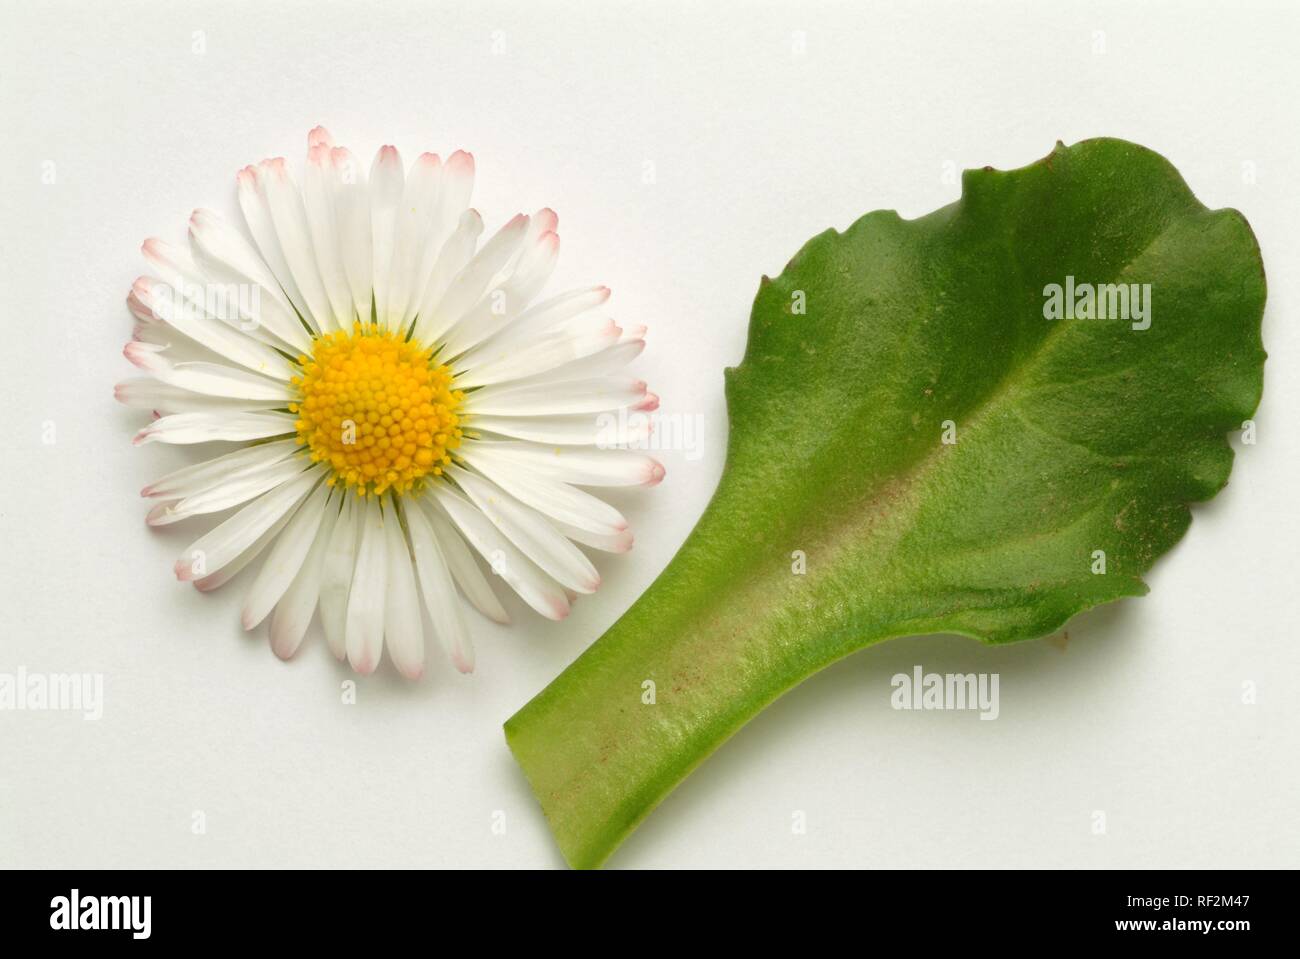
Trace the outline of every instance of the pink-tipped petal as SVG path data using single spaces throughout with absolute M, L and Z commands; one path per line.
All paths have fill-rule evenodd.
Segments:
M 346 170 L 355 170 L 356 166 L 353 156 L 349 150 L 345 148 L 336 147 L 330 149 L 330 158 L 335 168 L 341 171 Z
M 456 150 L 448 159 L 446 165 L 448 170 L 462 176 L 472 176 L 475 171 L 475 162 L 471 153 L 461 150 Z
M 535 227 L 540 233 L 555 232 L 558 227 L 558 215 L 550 207 L 540 209 L 534 216 Z
M 450 656 L 453 666 L 462 674 L 467 675 L 473 673 L 475 664 L 471 656 L 466 656 L 462 650 L 454 650 Z
M 157 355 L 162 349 L 152 344 L 132 340 L 123 347 L 123 355 L 134 365 L 144 370 L 155 371 L 164 368 L 167 364 Z
M 155 504 L 145 516 L 146 524 L 152 527 L 168 525 L 175 520 L 170 515 L 179 500 L 168 500 Z

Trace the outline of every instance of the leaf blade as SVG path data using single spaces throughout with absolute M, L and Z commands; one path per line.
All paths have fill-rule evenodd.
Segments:
M 1017 171 L 967 171 L 961 201 L 913 221 L 884 210 L 814 238 L 756 295 L 745 358 L 725 379 L 731 430 L 724 479 L 699 524 L 663 575 L 609 632 L 506 725 L 507 737 L 572 865 L 597 865 L 690 769 L 768 702 L 830 662 L 877 640 L 916 633 L 957 632 L 996 644 L 1044 635 L 1086 608 L 1147 591 L 1141 575 L 1187 530 L 1190 503 L 1209 498 L 1226 483 L 1233 456 L 1224 436 L 1252 414 L 1262 390 L 1264 277 L 1257 243 L 1240 213 L 1206 210 L 1164 158 L 1123 140 L 1095 140 L 1056 149 L 1043 160 Z M 1138 330 L 1128 321 L 1043 319 L 1045 290 L 1069 277 L 1091 284 L 1151 283 L 1151 325 Z M 639 702 L 645 681 L 655 683 L 655 705 Z M 806 560 L 806 574 L 791 573 L 797 553 Z

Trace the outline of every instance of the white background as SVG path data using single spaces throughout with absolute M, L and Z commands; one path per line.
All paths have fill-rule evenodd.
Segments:
M 555 866 L 562 863 L 501 734 L 501 724 L 615 620 L 667 562 L 704 507 L 721 471 L 726 428 L 721 369 L 739 360 L 759 275 L 776 273 L 809 236 L 885 206 L 915 217 L 958 197 L 956 169 L 1027 164 L 1064 142 L 1105 134 L 1139 141 L 1171 158 L 1206 205 L 1242 209 L 1260 239 L 1268 272 L 1267 369 L 1258 445 L 1241 449 L 1229 488 L 1197 512 L 1189 535 L 1151 572 L 1152 595 L 1080 616 L 1063 639 L 994 650 L 952 636 L 903 640 L 859 654 L 813 678 L 762 714 L 679 788 L 611 860 L 610 866 L 1089 866 L 1300 865 L 1296 816 L 1300 703 L 1295 570 L 1298 370 L 1297 185 L 1300 16 L 1293 4 L 536 3 L 440 5 L 365 2 L 13 4 L 4 0 L 0 50 L 4 454 L 0 477 L 0 671 L 103 672 L 106 702 L 100 722 L 61 712 L 0 712 L 0 866 L 384 865 Z M 112 384 L 133 372 L 119 352 L 131 329 L 124 302 L 147 235 L 181 241 L 190 209 L 206 205 L 234 215 L 234 171 L 269 155 L 303 161 L 307 129 L 320 122 L 363 157 L 391 141 L 409 162 L 421 151 L 472 150 L 478 169 L 475 203 L 492 229 L 517 210 L 558 209 L 564 248 L 555 286 L 608 282 L 617 320 L 650 325 L 650 346 L 637 366 L 670 414 L 701 418 L 700 456 L 664 453 L 669 476 L 659 488 L 617 498 L 639 532 L 634 552 L 599 560 L 606 585 L 560 625 L 533 618 L 511 597 L 512 628 L 477 621 L 478 672 L 462 678 L 441 660 L 419 684 L 401 681 L 390 667 L 360 682 L 356 706 L 339 701 L 348 672 L 331 658 L 317 629 L 291 665 L 237 623 L 246 577 L 208 597 L 174 581 L 170 566 L 196 529 L 147 530 L 139 487 L 196 454 L 193 449 L 129 445 L 143 417 L 112 402 Z M 913 668 L 1001 673 L 1001 717 L 892 711 L 889 678 Z M 1256 683 L 1258 702 L 1242 704 L 1244 682 Z

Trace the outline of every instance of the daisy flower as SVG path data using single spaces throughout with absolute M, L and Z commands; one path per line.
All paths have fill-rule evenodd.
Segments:
M 644 327 L 623 330 L 601 311 L 610 291 L 601 285 L 538 299 L 558 257 L 557 217 L 550 209 L 514 217 L 482 244 L 483 221 L 468 204 L 475 173 L 470 153 L 423 154 L 406 170 L 394 146 L 382 147 L 366 175 L 351 153 L 320 127 L 311 132 L 301 188 L 279 157 L 239 171 L 237 196 L 248 234 L 209 210 L 196 210 L 190 219 L 188 251 L 154 238 L 142 244 L 152 274 L 136 280 L 127 302 L 137 324 L 124 355 L 145 374 L 118 384 L 117 399 L 155 414 L 133 443 L 230 444 L 234 449 L 164 476 L 141 492 L 157 502 L 146 518 L 154 526 L 235 510 L 182 553 L 176 576 L 204 591 L 218 588 L 265 552 L 241 613 L 246 630 L 270 618 L 270 645 L 282 659 L 294 655 L 317 608 L 330 650 L 362 674 L 375 670 L 385 649 L 402 675 L 419 678 L 425 667 L 424 615 L 459 671 L 473 669 L 473 653 L 460 598 L 495 622 L 509 619 L 480 562 L 545 618 L 563 619 L 577 595 L 595 591 L 601 578 L 580 545 L 610 552 L 627 552 L 633 540 L 623 515 L 582 487 L 654 485 L 665 473 L 658 461 L 629 448 L 646 432 L 656 397 L 623 369 L 644 347 Z

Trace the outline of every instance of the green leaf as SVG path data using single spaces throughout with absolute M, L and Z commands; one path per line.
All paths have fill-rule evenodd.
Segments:
M 1225 437 L 1253 413 L 1262 392 L 1264 277 L 1258 245 L 1240 213 L 1205 209 L 1165 158 L 1132 143 L 1101 138 L 1063 147 L 1020 171 L 967 170 L 960 201 L 913 221 L 883 210 L 810 240 L 776 280 L 763 279 L 754 303 L 745 360 L 725 378 L 731 429 L 725 473 L 697 528 L 655 583 L 606 634 L 506 724 L 506 733 L 570 865 L 596 867 L 689 771 L 770 701 L 824 666 L 871 643 L 898 636 L 946 632 L 1001 644 L 1045 635 L 1085 608 L 1147 592 L 1141 575 L 1182 536 L 1190 521 L 1189 503 L 1210 498 L 1226 484 L 1233 456 Z M 1139 319 L 1044 319 L 1049 284 L 1065 285 L 1149 284 L 1150 326 Z

